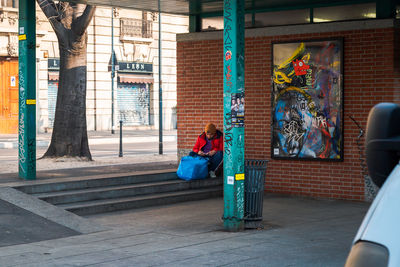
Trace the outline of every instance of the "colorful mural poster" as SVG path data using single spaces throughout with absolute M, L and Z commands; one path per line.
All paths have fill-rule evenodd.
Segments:
M 244 127 L 244 118 L 245 112 L 244 108 L 245 102 L 244 93 L 233 93 L 235 94 L 231 94 L 231 105 L 232 123 L 233 127 Z
M 273 118 L 272 127 L 272 149 L 271 153 L 273 158 L 311 159 L 322 160 L 343 160 L 343 122 L 342 61 L 342 40 L 334 40 L 280 43 L 273 43 L 273 69 L 272 114 Z

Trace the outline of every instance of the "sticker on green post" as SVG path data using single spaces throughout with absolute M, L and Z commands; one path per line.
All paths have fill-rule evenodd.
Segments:
M 27 105 L 36 105 L 36 99 L 27 99 L 26 102 Z
M 238 180 L 236 181 L 240 180 L 244 180 L 245 178 L 245 177 L 244 173 L 240 173 L 242 174 L 235 174 L 235 180 Z
M 26 40 L 27 39 L 26 34 L 21 34 L 23 35 L 19 35 L 18 39 L 21 41 L 22 40 Z

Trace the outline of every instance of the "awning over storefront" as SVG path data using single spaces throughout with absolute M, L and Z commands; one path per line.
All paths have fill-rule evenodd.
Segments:
M 118 81 L 121 83 L 143 83 L 152 84 L 154 81 L 153 77 L 148 75 L 143 75 L 125 74 L 118 74 Z
M 48 74 L 48 80 L 51 81 L 58 81 L 59 79 L 59 72 L 49 71 Z

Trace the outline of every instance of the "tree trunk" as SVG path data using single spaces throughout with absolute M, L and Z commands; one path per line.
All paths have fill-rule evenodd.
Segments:
M 89 149 L 87 132 L 86 111 L 87 62 L 86 58 L 87 46 L 87 34 L 86 30 L 94 13 L 95 8 L 93 6 L 63 2 L 56 4 L 51 0 L 38 0 L 39 5 L 49 20 L 57 36 L 59 45 L 60 55 L 60 73 L 54 124 L 50 146 L 43 157 L 80 157 L 88 160 L 92 160 L 91 154 Z
M 91 155 L 88 144 L 86 113 L 86 87 L 87 81 L 86 77 L 87 73 L 86 60 L 86 43 L 82 46 L 73 54 L 69 51 L 72 49 L 64 49 L 60 43 L 60 71 L 59 86 L 57 98 L 55 118 L 51 142 L 50 146 L 43 157 L 56 157 L 69 156 L 73 157 L 77 156 L 91 160 Z

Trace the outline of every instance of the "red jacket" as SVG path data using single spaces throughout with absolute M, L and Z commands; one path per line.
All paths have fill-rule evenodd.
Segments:
M 221 131 L 217 130 L 217 131 L 213 138 L 211 142 L 212 143 L 212 147 L 211 150 L 219 151 L 223 151 L 224 143 L 223 139 L 223 135 Z M 193 150 L 196 154 L 197 153 L 206 145 L 206 135 L 204 131 L 197 139 L 197 140 L 193 148 Z

